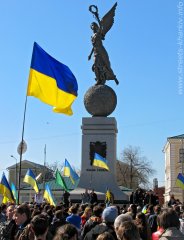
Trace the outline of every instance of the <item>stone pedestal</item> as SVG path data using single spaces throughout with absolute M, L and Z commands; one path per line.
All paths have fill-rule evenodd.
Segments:
M 115 170 L 116 160 L 116 155 L 117 129 L 117 125 L 115 117 L 92 117 L 88 118 L 82 118 L 82 153 L 81 172 L 80 179 L 78 187 L 81 188 L 93 189 L 98 192 L 105 193 L 108 188 L 113 192 L 115 201 L 120 201 L 124 202 L 128 200 L 128 196 L 120 190 L 116 182 L 116 174 Z M 105 143 L 106 147 L 106 157 L 110 171 L 107 171 L 101 168 L 95 167 L 91 165 L 90 154 L 90 143 L 98 142 Z

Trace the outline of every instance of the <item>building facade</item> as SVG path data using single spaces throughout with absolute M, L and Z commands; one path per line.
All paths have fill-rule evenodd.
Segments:
M 182 202 L 184 201 L 184 191 L 176 185 L 176 182 L 178 174 L 183 172 L 184 174 L 184 134 L 180 135 L 167 138 L 167 141 L 165 145 L 163 150 L 165 157 L 165 192 L 164 196 L 165 202 L 168 202 L 171 194 L 174 194 L 175 198 L 178 199 Z

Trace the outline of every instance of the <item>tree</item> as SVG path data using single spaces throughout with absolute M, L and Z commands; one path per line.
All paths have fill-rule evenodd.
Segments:
M 151 167 L 151 163 L 146 157 L 141 155 L 141 152 L 139 147 L 127 146 L 129 147 L 125 148 L 122 154 L 122 159 L 119 159 L 124 163 L 122 168 L 120 168 L 121 174 L 121 176 L 124 182 L 124 186 L 131 188 L 129 189 L 134 189 L 138 187 L 142 187 L 146 188 L 149 184 L 149 177 L 155 173 L 155 170 Z

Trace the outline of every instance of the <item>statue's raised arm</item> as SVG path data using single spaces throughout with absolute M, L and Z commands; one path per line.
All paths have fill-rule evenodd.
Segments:
M 91 38 L 91 40 L 93 47 L 89 56 L 88 55 L 88 60 L 90 60 L 93 53 L 94 57 L 94 63 L 92 67 L 92 69 L 94 72 L 96 76 L 96 85 L 104 85 L 106 82 L 106 80 L 115 80 L 116 84 L 118 84 L 119 83 L 115 75 L 112 70 L 107 51 L 104 47 L 102 42 L 105 38 L 106 33 L 110 30 L 114 22 L 115 11 L 117 4 L 116 2 L 113 7 L 106 13 L 104 17 L 100 20 L 97 6 L 93 5 L 89 6 L 89 11 L 94 15 L 98 23 L 94 22 L 91 24 L 91 28 L 93 31 L 93 35 Z

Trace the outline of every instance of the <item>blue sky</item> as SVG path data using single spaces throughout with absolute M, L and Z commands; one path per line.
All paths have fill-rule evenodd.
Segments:
M 85 0 L 55 0 L 51 1 L 39 0 L 26 1 L 22 0 L 16 1 L 5 0 L 1 2 L 0 17 L 1 28 L 0 49 L 0 78 L 1 84 L 0 107 L 1 111 L 0 124 L 1 128 L 0 141 L 0 173 L 16 162 L 9 155 L 13 155 L 18 159 L 17 147 L 21 140 L 24 106 L 33 44 L 35 40 L 42 48 L 59 61 L 69 66 L 78 80 L 79 89 L 78 96 L 73 105 L 74 116 L 70 117 L 53 113 L 51 107 L 32 97 L 28 97 L 24 138 L 28 146 L 27 151 L 22 158 L 42 164 L 44 160 L 44 145 L 47 144 L 47 155 L 46 159 L 48 163 L 57 162 L 64 162 L 65 157 L 75 168 L 80 168 L 81 160 L 81 129 L 82 117 L 90 117 L 83 104 L 84 93 L 95 83 L 93 71 L 91 71 L 92 61 L 88 62 L 87 58 L 91 50 L 91 35 L 90 24 L 94 19 L 88 9 L 91 4 L 98 5 L 100 18 L 112 7 L 115 1 Z M 152 166 L 157 172 L 154 177 L 158 178 L 160 187 L 164 184 L 164 156 L 162 152 L 163 147 L 166 142 L 167 137 L 183 134 L 184 113 L 183 109 L 184 95 L 178 93 L 177 50 L 177 33 L 178 12 L 177 4 L 183 1 L 153 0 L 118 0 L 114 25 L 107 35 L 104 45 L 109 54 L 112 67 L 120 83 L 117 87 L 113 80 L 106 83 L 117 92 L 118 104 L 111 116 L 117 118 L 118 132 L 117 156 L 119 157 L 124 148 L 130 145 L 140 147 L 143 155 L 152 162 Z

